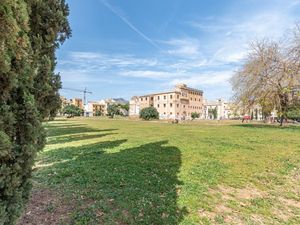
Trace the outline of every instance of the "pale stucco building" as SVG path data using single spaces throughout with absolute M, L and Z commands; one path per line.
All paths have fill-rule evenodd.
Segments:
M 215 101 L 210 101 L 204 100 L 204 108 L 203 115 L 202 119 L 219 119 L 217 120 L 226 119 L 235 119 L 242 118 L 245 116 L 249 116 L 254 120 L 263 120 L 264 118 L 262 112 L 262 107 L 258 105 L 255 105 L 249 108 L 244 108 L 237 105 L 231 102 L 227 102 L 222 99 L 219 99 Z M 271 112 L 270 118 L 276 118 L 277 116 L 276 109 Z M 214 116 L 212 112 L 211 113 L 212 108 L 217 110 L 217 118 L 214 118 Z
M 97 115 L 97 111 L 98 113 L 99 111 L 100 115 L 107 115 L 107 109 L 110 104 L 118 104 L 122 105 L 129 104 L 127 103 L 129 102 L 122 98 L 116 98 L 112 99 L 108 99 L 97 101 L 89 101 L 85 108 L 85 116 L 89 117 Z M 120 109 L 122 114 L 124 115 L 128 115 L 128 111 L 127 113 L 126 110 L 122 109 Z
M 204 100 L 204 104 L 202 117 L 200 118 L 205 119 L 230 119 L 234 117 L 234 113 L 233 111 L 232 104 L 223 100 L 224 99 L 219 99 L 215 101 L 210 101 Z M 216 109 L 217 113 L 217 118 L 214 118 L 213 114 L 210 111 L 214 109 Z
M 89 101 L 87 105 L 85 107 L 85 116 L 89 117 L 91 116 L 95 116 L 97 113 L 98 112 L 102 115 L 106 115 L 107 111 L 107 105 L 105 101 L 103 100 L 99 101 Z
M 178 84 L 173 91 L 166 92 L 156 93 L 140 96 L 135 96 L 131 99 L 130 104 L 129 116 L 139 116 L 140 110 L 144 108 L 152 106 L 156 108 L 159 113 L 160 119 L 190 119 L 193 112 L 199 113 L 201 117 L 203 109 L 203 91 L 197 89 L 191 88 L 184 84 Z

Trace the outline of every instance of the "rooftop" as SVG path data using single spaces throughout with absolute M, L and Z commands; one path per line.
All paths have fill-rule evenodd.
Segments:
M 164 94 L 176 93 L 180 93 L 181 92 L 177 89 L 185 89 L 191 91 L 202 93 L 203 93 L 203 91 L 198 89 L 188 87 L 186 84 L 178 84 L 175 86 L 175 90 L 171 91 L 162 92 L 150 94 L 148 94 L 140 96 L 138 97 L 145 97 Z

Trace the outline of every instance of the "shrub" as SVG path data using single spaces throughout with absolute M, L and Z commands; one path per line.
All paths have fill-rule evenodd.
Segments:
M 104 113 L 100 110 L 96 110 L 95 115 L 96 116 L 102 116 L 103 114 Z
M 120 110 L 118 105 L 116 104 L 110 104 L 109 106 L 108 104 L 107 111 L 107 115 L 111 118 L 112 118 L 116 115 L 119 115 L 120 114 Z
M 143 108 L 140 112 L 140 118 L 145 119 L 143 120 L 159 119 L 159 114 L 156 108 L 152 107 L 146 107 L 148 108 Z
M 66 115 L 70 116 L 68 117 L 81 116 L 83 114 L 83 110 L 78 107 L 79 106 L 71 105 L 66 105 L 63 110 L 63 114 Z
M 191 113 L 191 116 L 193 120 L 200 117 L 200 114 L 196 112 L 192 112 L 194 113 Z
M 56 62 L 54 50 L 70 36 L 70 28 L 67 19 L 68 9 L 63 0 L 50 1 L 28 0 L 2 0 L 0 6 L 0 41 L 1 45 L 0 64 L 0 224 L 9 225 L 14 224 L 21 213 L 28 199 L 31 188 L 30 180 L 35 156 L 37 152 L 43 148 L 45 141 L 45 134 L 42 124 L 43 119 L 54 117 L 60 106 L 60 100 L 58 91 L 61 86 L 60 76 L 54 72 Z
M 294 106 L 289 108 L 287 114 L 287 118 L 290 119 L 299 121 L 300 119 L 300 105 L 296 105 Z
M 129 104 L 128 103 L 126 104 L 119 104 L 120 108 L 125 110 L 128 111 L 129 111 Z

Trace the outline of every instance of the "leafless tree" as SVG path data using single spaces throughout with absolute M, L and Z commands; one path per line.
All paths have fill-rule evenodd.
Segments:
M 285 120 L 288 108 L 292 101 L 291 97 L 291 93 L 294 88 L 300 84 L 300 26 L 296 25 L 293 34 L 283 42 L 278 42 L 267 40 L 257 41 L 250 44 L 250 51 L 243 65 L 235 74 L 231 79 L 231 82 L 234 93 L 234 98 L 237 104 L 241 106 L 245 110 L 249 109 L 256 105 L 260 105 L 262 107 L 264 114 L 270 114 L 272 110 L 276 109 L 282 125 L 284 118 Z

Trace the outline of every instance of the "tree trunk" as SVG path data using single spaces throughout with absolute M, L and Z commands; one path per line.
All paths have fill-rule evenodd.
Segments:
M 284 94 L 279 94 L 280 99 L 281 111 L 280 126 L 283 126 L 283 121 L 286 117 L 287 112 L 288 110 L 288 106 L 289 98 L 287 94 L 288 93 L 282 93 Z
M 280 119 L 280 126 L 284 126 L 283 125 L 284 116 L 282 115 Z

